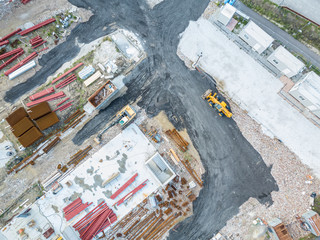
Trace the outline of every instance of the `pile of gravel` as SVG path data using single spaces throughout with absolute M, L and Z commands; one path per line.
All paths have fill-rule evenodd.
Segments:
M 15 1 L 9 2 L 9 0 L 0 0 L 0 20 L 6 16 L 11 13 L 13 8 L 18 6 L 20 3 L 19 1 Z

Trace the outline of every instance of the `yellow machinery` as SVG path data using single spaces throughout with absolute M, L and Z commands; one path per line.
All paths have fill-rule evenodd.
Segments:
M 100 144 L 103 133 L 105 133 L 108 129 L 117 124 L 121 124 L 120 125 L 123 129 L 136 115 L 136 113 L 134 109 L 129 105 L 127 105 L 118 112 L 113 118 L 114 120 L 104 129 L 100 132 L 94 140 L 97 144 Z
M 230 109 L 228 105 L 223 101 L 220 102 L 220 100 L 216 93 L 213 94 L 211 89 L 208 89 L 202 96 L 203 99 L 207 101 L 208 101 L 209 105 L 216 108 L 217 109 L 220 116 L 222 116 L 222 112 L 226 117 L 231 118 L 232 116 L 232 112 L 231 114 Z

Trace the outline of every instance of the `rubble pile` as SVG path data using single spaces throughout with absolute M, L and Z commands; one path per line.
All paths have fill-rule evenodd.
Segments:
M 251 198 L 244 204 L 241 207 L 238 214 L 228 221 L 226 226 L 221 231 L 222 234 L 233 239 L 251 239 L 250 230 L 254 224 L 254 220 L 258 218 L 266 221 L 270 221 L 274 218 L 280 218 L 288 228 L 289 232 L 294 239 L 307 235 L 307 233 L 301 229 L 295 215 L 300 216 L 311 208 L 310 203 L 310 196 L 312 192 L 319 192 L 320 181 L 316 176 L 312 175 L 312 170 L 302 163 L 298 157 L 292 152 L 277 138 L 273 139 L 264 134 L 259 124 L 247 115 L 248 114 L 229 100 L 232 108 L 233 118 L 244 136 L 259 153 L 267 165 L 271 167 L 271 172 L 279 187 L 279 191 L 271 193 L 273 204 L 270 206 L 260 204 L 258 200 Z

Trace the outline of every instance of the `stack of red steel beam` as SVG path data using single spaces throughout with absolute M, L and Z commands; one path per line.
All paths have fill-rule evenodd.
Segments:
M 81 199 L 82 198 L 78 198 L 70 204 L 64 208 L 63 209 L 64 215 L 67 221 L 71 220 L 71 219 L 77 215 L 82 211 L 92 204 L 92 202 L 89 204 L 88 202 L 84 204 L 83 203 Z
M 60 102 L 56 105 L 57 107 L 62 104 L 69 100 L 71 98 L 68 98 L 64 99 L 64 100 Z
M 60 110 L 60 112 L 70 107 L 71 105 L 72 107 L 72 102 L 74 101 L 71 101 L 55 109 L 54 111 Z
M 37 52 L 34 52 L 28 56 L 20 62 L 5 72 L 4 74 L 7 76 L 11 73 L 15 71 L 16 70 L 30 61 L 38 55 Z
M 79 232 L 81 240 L 90 240 L 92 239 L 102 231 L 113 223 L 118 219 L 112 209 L 109 209 L 107 205 L 103 202 L 101 203 L 86 215 L 79 221 L 74 225 L 72 226 Z
M 51 23 L 57 20 L 54 19 L 56 18 L 52 18 L 50 19 L 49 19 L 32 27 L 22 31 L 18 33 L 18 34 L 22 36 L 27 34 L 46 25 Z
M 55 92 L 54 88 L 52 87 L 49 88 L 34 94 L 30 96 L 29 97 L 30 100 L 33 101 L 37 99 L 47 95 L 51 93 Z
M 32 44 L 32 49 L 36 48 L 47 42 L 48 41 L 44 41 L 40 36 L 36 36 L 36 37 L 31 39 L 30 42 L 31 46 Z
M 73 68 L 69 70 L 65 73 L 53 80 L 52 83 L 53 84 L 58 81 L 64 77 L 68 75 L 72 72 L 84 64 L 82 63 L 80 63 L 74 67 Z
M 0 46 L 6 45 L 10 43 L 9 42 L 8 40 L 3 40 L 5 41 L 0 41 Z
M 21 3 L 26 4 L 31 1 L 29 0 L 21 0 Z
M 2 60 L 10 56 L 20 52 L 24 50 L 22 48 L 18 48 L 16 49 L 15 49 L 0 55 L 0 60 Z
M 66 79 L 59 83 L 54 86 L 57 88 L 62 88 L 66 86 L 77 79 L 76 75 L 74 74 L 72 74 L 72 75 L 66 78 Z
M 23 49 L 21 50 L 8 60 L 4 63 L 0 65 L 0 70 L 7 66 L 8 65 L 24 53 L 24 50 Z
M 135 179 L 138 175 L 138 173 L 135 174 L 124 184 L 113 194 L 112 194 L 110 198 L 114 200 L 118 195 L 122 192 L 130 185 L 135 181 Z
M 65 95 L 63 91 L 57 93 L 41 98 L 34 101 L 32 101 L 26 104 L 27 107 L 29 107 L 37 104 L 42 102 L 49 101 L 50 101 L 64 97 L 65 97 Z
M 0 38 L 0 42 L 6 40 L 15 35 L 15 34 L 20 32 L 22 30 L 20 28 L 15 31 L 5 36 L 1 39 Z
M 128 199 L 132 197 L 133 195 L 144 187 L 146 186 L 146 182 L 148 181 L 148 179 L 146 180 L 133 190 L 117 202 L 112 206 L 116 205 L 118 206 L 124 202 Z
M 37 52 L 39 53 L 48 49 L 48 47 L 46 47 L 42 49 Z

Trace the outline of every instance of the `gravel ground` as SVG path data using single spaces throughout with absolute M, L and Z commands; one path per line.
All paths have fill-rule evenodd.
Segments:
M 261 155 L 267 166 L 271 167 L 271 173 L 275 179 L 279 187 L 279 191 L 275 191 L 271 193 L 273 204 L 270 206 L 260 204 L 256 199 L 251 198 L 241 206 L 238 214 L 228 221 L 226 226 L 220 232 L 232 239 L 251 239 L 250 234 L 253 220 L 260 218 L 269 221 L 276 217 L 281 219 L 287 225 L 290 233 L 295 240 L 307 234 L 298 225 L 295 216 L 298 215 L 300 216 L 310 208 L 309 201 L 309 197 L 312 192 L 319 192 L 320 181 L 312 175 L 312 170 L 302 163 L 299 158 L 277 139 L 273 139 L 263 134 L 260 125 L 252 119 L 241 109 L 235 104 L 230 101 L 231 106 L 234 114 L 233 118 L 244 136 Z M 305 182 L 309 180 L 307 174 L 313 177 L 312 184 Z

